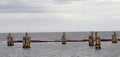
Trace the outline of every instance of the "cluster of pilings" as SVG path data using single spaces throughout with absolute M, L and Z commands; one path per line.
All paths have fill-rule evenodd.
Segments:
M 88 42 L 89 46 L 95 46 L 96 49 L 101 49 L 101 40 L 99 34 L 98 36 L 98 32 L 91 32 L 89 37 Z M 23 38 L 23 42 L 22 40 L 23 44 L 23 48 L 30 48 L 31 46 L 31 39 L 30 35 L 27 34 L 29 33 L 25 33 L 25 36 Z M 13 37 L 10 32 L 9 35 L 7 37 L 7 42 L 8 46 L 14 46 L 14 42 L 15 42 L 13 39 Z M 117 36 L 118 36 L 116 32 L 114 32 L 114 34 L 112 36 L 112 43 L 117 43 L 118 41 Z M 63 45 L 65 45 L 67 41 L 66 39 L 66 35 L 64 31 L 63 34 L 61 38 L 62 38 L 62 41 L 61 41 Z
M 23 48 L 30 48 L 31 46 L 31 37 L 27 34 L 29 33 L 25 33 L 25 36 L 23 38 Z M 9 35 L 7 38 L 7 42 L 8 46 L 14 46 L 14 41 L 12 36 L 10 32 Z
M 94 44 L 96 49 L 101 49 L 101 39 L 100 39 L 100 36 L 98 36 L 98 32 L 91 32 L 91 35 L 89 36 L 89 46 L 94 46 Z M 118 42 L 118 39 L 117 39 L 117 33 L 115 31 L 114 34 L 112 35 L 112 43 L 117 43 Z M 94 35 L 96 35 L 94 36 Z M 95 34 L 94 34 L 95 33 Z

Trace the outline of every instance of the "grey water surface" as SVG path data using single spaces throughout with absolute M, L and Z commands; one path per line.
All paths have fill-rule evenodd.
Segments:
M 67 44 L 65 45 L 63 45 L 59 42 L 54 42 L 38 43 L 33 43 L 31 44 L 31 48 L 29 49 L 23 49 L 22 47 L 22 43 L 15 43 L 15 45 L 10 47 L 7 46 L 6 42 L 6 38 L 8 34 L 6 33 L 0 33 L 0 57 L 120 57 L 120 42 L 119 42 L 115 44 L 114 45 L 111 41 L 109 42 L 102 42 L 101 45 L 102 49 L 100 50 L 96 50 L 95 47 L 90 47 L 88 46 L 88 42 L 67 42 Z M 62 32 L 51 32 L 47 33 L 47 32 L 45 33 L 30 33 L 31 38 L 35 40 L 60 40 L 62 35 Z M 67 39 L 77 40 L 82 39 L 87 39 L 89 35 L 89 32 L 68 32 L 66 33 Z M 99 32 L 99 36 L 101 36 L 101 38 L 106 38 L 110 39 L 113 33 L 114 32 Z M 12 33 L 12 34 L 14 38 L 14 40 L 22 40 L 22 39 L 24 35 L 24 33 Z M 117 32 L 118 36 L 119 39 L 120 32 Z

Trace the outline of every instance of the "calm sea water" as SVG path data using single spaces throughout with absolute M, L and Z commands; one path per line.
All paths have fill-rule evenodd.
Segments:
M 33 43 L 31 44 L 31 48 L 29 49 L 23 49 L 22 47 L 22 43 L 15 43 L 15 46 L 9 47 L 7 46 L 6 42 L 6 38 L 8 34 L 6 33 L 1 33 L 0 36 L 0 57 L 120 57 L 120 42 L 119 42 L 116 44 L 114 44 L 110 42 L 102 42 L 102 46 L 101 44 L 102 49 L 100 50 L 96 50 L 95 47 L 90 47 L 88 46 L 88 42 L 69 42 L 65 45 L 63 45 L 59 42 L 55 43 L 56 42 L 52 43 Z M 59 40 L 61 39 L 62 33 L 60 32 L 56 32 L 52 33 L 30 33 L 31 38 L 35 40 L 37 39 L 42 40 Z M 68 32 L 66 33 L 67 39 L 86 39 L 88 38 L 89 32 Z M 99 34 L 101 37 L 102 38 L 111 38 L 111 34 L 112 36 L 113 32 L 99 32 Z M 12 33 L 13 36 L 15 40 L 22 40 L 22 39 L 24 35 L 24 33 Z M 119 39 L 120 32 L 117 32 L 118 36 Z

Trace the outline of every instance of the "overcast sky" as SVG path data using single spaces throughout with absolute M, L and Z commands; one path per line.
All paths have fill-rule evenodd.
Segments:
M 54 32 L 71 31 L 115 31 L 120 30 L 120 0 L 0 0 L 0 32 Z

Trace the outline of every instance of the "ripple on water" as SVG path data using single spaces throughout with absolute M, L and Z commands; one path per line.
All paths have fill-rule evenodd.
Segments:
M 110 42 L 102 42 L 102 46 L 101 44 L 102 49 L 100 50 L 95 50 L 95 47 L 90 47 L 88 46 L 88 42 L 78 42 L 74 43 L 76 42 L 70 43 L 70 42 L 65 45 L 63 45 L 60 43 L 32 43 L 31 48 L 29 49 L 23 49 L 22 47 L 22 43 L 15 43 L 15 46 L 8 47 L 6 43 L 7 42 L 4 42 L 0 44 L 0 51 L 1 51 L 0 53 L 0 57 L 118 57 L 120 56 L 119 52 L 120 54 L 120 45 L 119 43 L 115 44 L 113 44 Z

